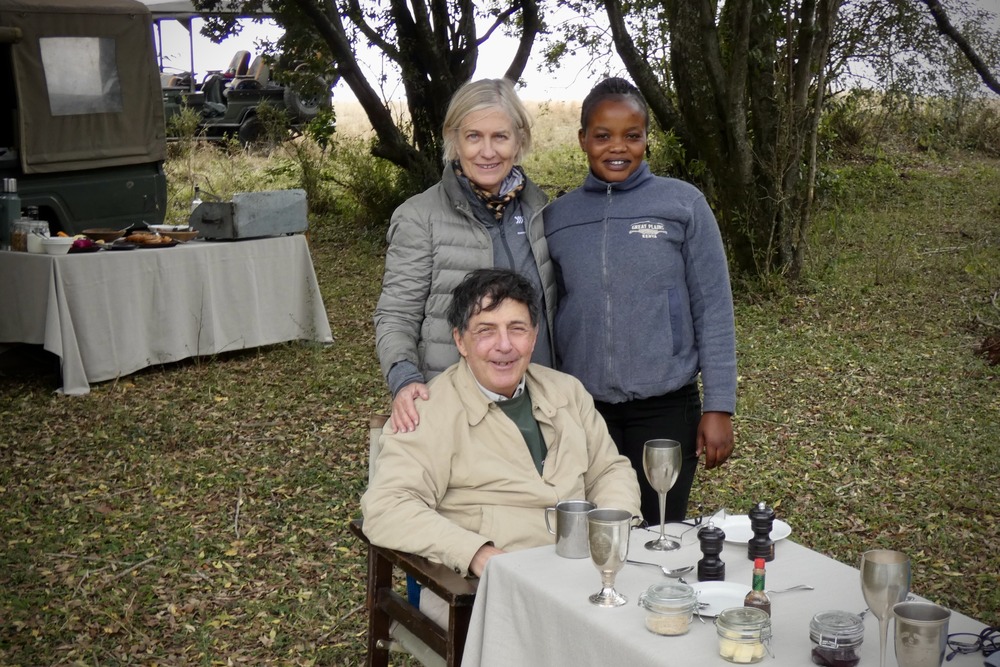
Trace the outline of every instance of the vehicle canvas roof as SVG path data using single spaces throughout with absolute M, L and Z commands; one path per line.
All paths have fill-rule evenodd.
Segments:
M 250 13 L 239 11 L 234 6 L 234 2 L 223 3 L 222 11 L 212 12 L 202 12 L 196 9 L 190 0 L 141 0 L 149 9 L 155 22 L 167 18 L 182 19 L 208 15 L 231 14 L 236 14 L 242 17 L 260 17 L 269 15 L 270 11 L 265 2 L 261 11 Z
M 118 13 L 132 13 L 144 11 L 144 4 L 136 0 L 0 0 L 0 12 L 13 11 L 19 12 L 50 13 L 66 12 L 75 13 L 87 13 L 94 11 L 113 14 Z
M 151 16 L 143 3 L 133 0 L 0 0 L 0 25 L 20 31 L 20 39 L 11 43 L 11 57 L 18 102 L 17 127 L 20 160 L 24 173 L 43 173 L 160 161 L 165 158 L 165 129 L 158 70 L 156 65 Z M 98 42 L 102 66 L 75 61 L 53 46 L 71 46 L 74 39 Z M 79 99 L 99 101 L 96 110 L 73 108 Z M 101 99 L 109 90 L 113 93 L 113 104 Z M 57 107 L 61 100 L 66 108 Z

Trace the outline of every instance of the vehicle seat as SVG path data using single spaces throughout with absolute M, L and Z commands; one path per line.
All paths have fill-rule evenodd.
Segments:
M 245 50 L 240 50 L 235 53 L 228 66 L 223 72 L 223 76 L 227 79 L 232 79 L 238 76 L 243 76 L 247 74 L 250 57 L 250 52 Z
M 222 92 L 226 82 L 224 76 L 219 74 L 211 74 L 205 81 L 202 86 L 202 91 L 204 94 L 206 102 L 221 104 L 225 104 Z
M 223 116 L 226 112 L 226 102 L 223 95 L 224 87 L 227 82 L 223 75 L 217 73 L 209 75 L 206 79 L 202 86 L 202 92 L 204 99 L 204 106 L 202 110 L 202 115 L 208 117 Z
M 254 58 L 245 75 L 237 76 L 230 82 L 229 88 L 239 89 L 248 88 L 261 88 L 266 86 L 269 81 L 269 67 L 262 56 L 259 55 Z
M 183 73 L 179 74 L 171 75 L 167 83 L 167 88 L 191 88 L 192 82 L 192 78 L 190 73 Z

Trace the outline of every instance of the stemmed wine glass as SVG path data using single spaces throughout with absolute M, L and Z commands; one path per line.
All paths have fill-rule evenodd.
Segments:
M 624 510 L 605 508 L 599 508 L 588 511 L 588 539 L 591 558 L 601 575 L 602 587 L 599 592 L 589 596 L 590 603 L 604 607 L 618 607 L 627 603 L 627 598 L 614 590 L 614 582 L 617 572 L 622 569 L 627 558 L 629 543 L 629 536 L 633 518 L 631 514 Z
M 667 538 L 665 534 L 665 514 L 666 496 L 679 476 L 681 464 L 681 446 L 678 441 L 667 439 L 654 439 L 645 442 L 643 453 L 643 467 L 646 478 L 659 497 L 660 527 L 660 538 L 648 542 L 644 545 L 646 549 L 658 551 L 668 551 L 680 548 L 679 542 Z
M 871 550 L 862 554 L 860 567 L 862 594 L 871 612 L 879 619 L 880 643 L 880 667 L 884 667 L 888 626 L 894 605 L 905 600 L 909 591 L 911 574 L 910 562 L 908 556 L 902 552 L 890 550 Z

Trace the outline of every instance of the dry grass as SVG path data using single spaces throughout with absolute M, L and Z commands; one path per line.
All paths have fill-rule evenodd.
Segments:
M 525 104 L 535 121 L 533 129 L 533 139 L 536 151 L 543 152 L 564 147 L 567 143 L 575 146 L 576 133 L 579 125 L 580 102 L 553 101 L 541 103 L 537 102 L 526 102 Z M 352 101 L 335 101 L 335 107 L 338 132 L 346 136 L 371 137 L 371 125 L 360 104 Z M 397 118 L 407 118 L 407 114 L 404 103 L 396 102 L 391 104 L 392 115 Z

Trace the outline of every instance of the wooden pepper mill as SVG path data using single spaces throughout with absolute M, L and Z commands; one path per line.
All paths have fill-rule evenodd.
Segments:
M 700 548 L 704 556 L 697 564 L 697 576 L 699 581 L 720 581 L 725 579 L 725 564 L 719 557 L 724 545 L 725 535 L 721 528 L 716 527 L 710 520 L 707 525 L 699 530 L 697 534 L 700 544 Z
M 767 507 L 766 502 L 760 502 L 749 514 L 751 525 L 754 535 L 748 542 L 748 560 L 754 560 L 760 557 L 769 562 L 775 558 L 775 550 L 774 543 L 770 536 L 775 516 L 773 508 Z

